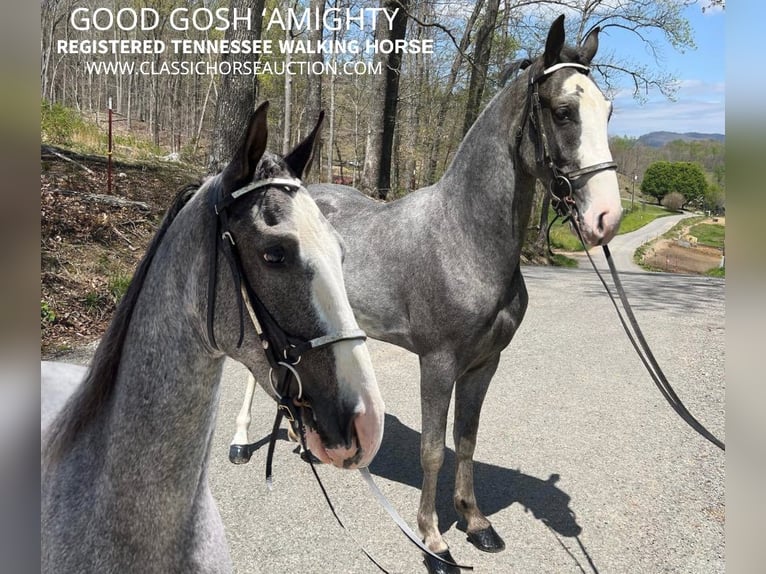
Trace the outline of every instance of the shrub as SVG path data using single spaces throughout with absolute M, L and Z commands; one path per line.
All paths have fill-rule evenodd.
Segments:
M 685 202 L 685 197 L 681 193 L 677 192 L 671 192 L 664 196 L 661 203 L 666 209 L 676 211 L 680 211 Z
M 82 121 L 76 111 L 65 107 L 57 103 L 52 104 L 43 100 L 41 110 L 41 137 L 44 142 L 68 145 L 72 144 L 72 139 L 75 132 L 81 125 Z
M 52 323 L 56 320 L 56 316 L 55 312 L 52 307 L 47 301 L 41 300 L 41 324 Z

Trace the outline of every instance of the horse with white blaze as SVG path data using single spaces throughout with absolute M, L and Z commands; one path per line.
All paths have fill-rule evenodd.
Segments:
M 319 458 L 342 469 L 368 466 L 380 446 L 383 431 L 384 407 L 364 340 L 347 298 L 341 267 L 343 242 L 299 181 L 310 165 L 321 118 L 309 136 L 284 158 L 267 152 L 266 102 L 254 112 L 237 151 L 223 172 L 202 184 L 186 188 L 176 197 L 142 260 L 89 367 L 42 362 L 41 449 L 41 568 L 43 572 L 91 572 L 194 573 L 231 572 L 232 566 L 221 520 L 208 484 L 208 464 L 225 357 L 231 357 L 256 373 L 271 370 L 286 384 L 279 389 L 291 408 L 300 411 L 310 448 Z

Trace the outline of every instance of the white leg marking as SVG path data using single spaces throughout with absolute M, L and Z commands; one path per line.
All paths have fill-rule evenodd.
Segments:
M 250 443 L 248 436 L 248 432 L 251 419 L 251 409 L 254 391 L 256 383 L 254 376 L 249 372 L 246 385 L 246 389 L 243 404 L 236 418 L 236 431 L 233 439 L 231 445 L 246 445 Z

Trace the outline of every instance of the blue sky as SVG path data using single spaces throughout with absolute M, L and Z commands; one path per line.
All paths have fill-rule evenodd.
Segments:
M 614 99 L 614 110 L 609 129 L 610 135 L 628 136 L 635 137 L 654 131 L 725 133 L 725 12 L 719 10 L 703 13 L 698 4 L 686 9 L 685 14 L 690 23 L 697 48 L 680 53 L 664 41 L 660 67 L 680 81 L 674 102 L 669 100 L 656 90 L 650 90 L 647 102 L 643 104 L 633 99 L 630 86 L 623 86 L 627 89 L 617 93 Z M 655 66 L 659 65 L 641 44 L 634 41 L 625 34 L 612 30 L 600 38 L 601 45 L 617 53 L 629 53 L 635 60 Z

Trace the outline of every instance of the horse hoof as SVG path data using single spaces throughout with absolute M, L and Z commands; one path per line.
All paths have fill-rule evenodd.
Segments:
M 461 574 L 461 569 L 456 566 L 453 566 L 437 560 L 430 555 L 424 554 L 424 562 L 428 570 L 429 574 Z M 435 555 L 454 564 L 455 562 L 448 549 L 442 552 L 435 552 Z
M 492 553 L 499 552 L 505 549 L 505 544 L 501 537 L 497 533 L 491 525 L 484 529 L 473 532 L 468 531 L 467 536 L 468 541 L 475 545 L 481 551 Z
M 231 463 L 236 464 L 243 464 L 248 463 L 251 457 L 252 452 L 248 445 L 239 445 L 231 444 L 229 452 L 229 459 Z

